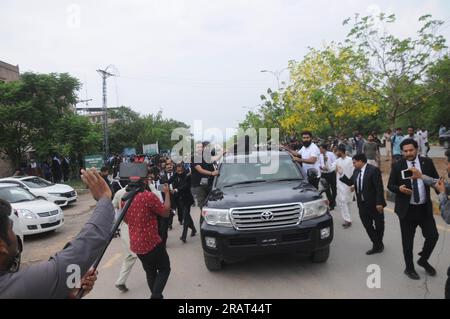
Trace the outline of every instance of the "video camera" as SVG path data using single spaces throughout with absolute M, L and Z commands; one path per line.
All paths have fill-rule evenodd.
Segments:
M 148 171 L 146 163 L 120 163 L 120 180 L 127 184 L 127 191 L 135 189 L 139 189 L 143 191 L 145 188 L 144 179 L 146 179 L 148 175 Z

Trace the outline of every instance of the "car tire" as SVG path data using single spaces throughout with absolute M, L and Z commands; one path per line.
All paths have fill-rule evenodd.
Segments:
M 328 260 L 330 251 L 330 246 L 325 247 L 327 248 L 323 248 L 314 252 L 311 257 L 311 261 L 314 263 L 324 263 Z
M 450 142 L 449 141 L 445 141 L 444 144 L 444 148 L 446 149 L 450 149 Z
M 221 260 L 219 258 L 215 257 L 208 256 L 204 254 L 204 259 L 206 267 L 209 271 L 218 271 L 222 269 L 223 264 Z

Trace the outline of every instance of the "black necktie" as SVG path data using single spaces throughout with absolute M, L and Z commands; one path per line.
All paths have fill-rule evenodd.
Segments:
M 363 171 L 361 170 L 359 174 L 358 191 L 361 197 L 361 200 L 364 201 L 363 194 L 362 180 L 363 176 Z
M 417 205 L 420 201 L 420 197 L 418 185 L 418 181 L 417 179 L 413 179 L 413 195 L 414 201 Z M 412 165 L 415 169 L 415 161 L 414 162 L 413 160 Z

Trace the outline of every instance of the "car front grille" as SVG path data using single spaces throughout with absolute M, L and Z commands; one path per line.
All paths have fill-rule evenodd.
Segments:
M 72 192 L 69 192 L 61 194 L 62 197 L 71 198 L 71 197 L 75 197 L 76 195 L 75 191 L 70 191 Z
M 282 242 L 294 242 L 308 240 L 310 236 L 310 234 L 307 230 L 306 232 L 297 233 L 284 235 L 282 237 Z
M 232 209 L 230 215 L 233 226 L 238 230 L 254 230 L 278 228 L 297 225 L 300 223 L 303 211 L 303 208 L 301 204 L 286 204 L 282 205 L 240 208 Z
M 229 240 L 229 245 L 232 246 L 241 246 L 256 245 L 257 243 L 257 239 L 255 238 L 233 238 Z
M 41 217 L 48 217 L 53 216 L 58 214 L 60 212 L 57 210 L 55 210 L 53 211 L 41 213 L 38 213 L 38 216 Z
M 61 221 L 56 221 L 58 222 L 50 223 L 41 224 L 41 228 L 43 229 L 53 227 L 59 225 Z

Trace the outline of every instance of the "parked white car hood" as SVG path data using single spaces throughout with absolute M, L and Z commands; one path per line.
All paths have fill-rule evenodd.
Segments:
M 61 209 L 57 205 L 52 202 L 51 202 L 44 200 L 33 200 L 35 201 L 31 201 L 16 203 L 12 203 L 11 206 L 15 209 L 26 209 L 34 213 L 40 213 L 52 211 Z
M 74 189 L 70 186 L 62 184 L 56 184 L 51 186 L 40 188 L 30 189 L 33 190 L 37 190 L 44 191 L 47 193 L 65 193 L 74 191 Z

